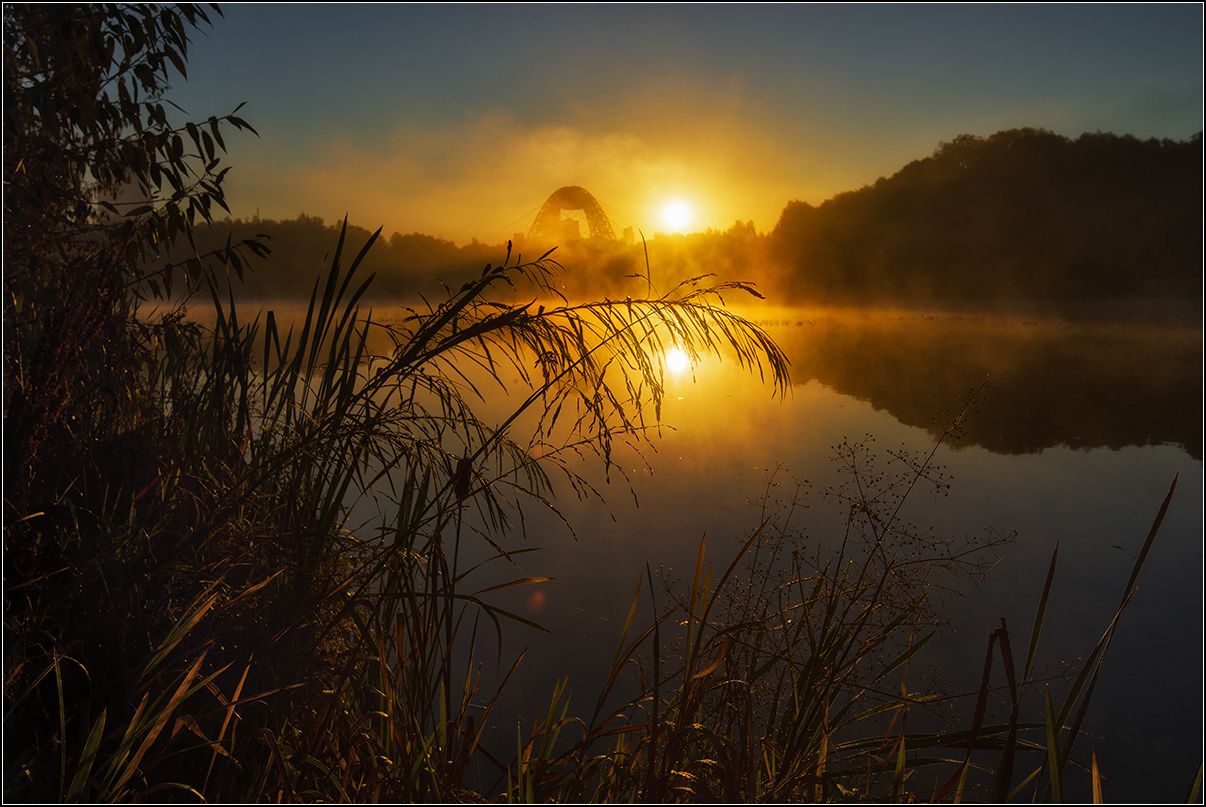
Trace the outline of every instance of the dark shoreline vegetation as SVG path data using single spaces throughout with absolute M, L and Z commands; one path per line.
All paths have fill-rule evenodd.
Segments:
M 235 112 L 198 123 L 175 123 L 164 96 L 170 76 L 185 73 L 188 36 L 214 14 L 196 7 L 5 6 L 5 506 L 5 799 L 17 801 L 707 801 L 1059 799 L 1101 796 L 1101 772 L 1077 740 L 1109 647 L 1174 492 L 1170 487 L 1102 632 L 1068 680 L 1036 680 L 1033 664 L 1059 562 L 1055 550 L 1030 624 L 987 631 L 983 680 L 971 683 L 966 721 L 932 731 L 905 730 L 909 711 L 937 697 L 908 683 L 909 662 L 935 630 L 934 595 L 951 577 L 981 572 L 1001 541 L 937 542 L 899 517 L 905 501 L 930 482 L 934 453 L 892 455 L 885 475 L 868 445 L 843 443 L 836 453 L 852 484 L 831 492 L 848 510 L 847 532 L 836 557 L 813 555 L 798 539 L 797 496 L 775 493 L 736 551 L 717 557 L 702 539 L 689 585 L 664 588 L 646 569 L 600 692 L 557 686 L 540 716 L 492 735 L 497 694 L 478 661 L 504 659 L 500 687 L 522 687 L 524 671 L 513 637 L 533 625 L 495 597 L 543 581 L 515 575 L 509 559 L 529 551 L 522 538 L 524 508 L 557 509 L 557 496 L 597 496 L 581 465 L 590 461 L 619 476 L 612 454 L 649 444 L 661 413 L 664 346 L 727 355 L 783 392 L 790 382 L 785 354 L 761 326 L 733 314 L 720 299 L 757 293 L 750 284 L 678 279 L 673 256 L 615 268 L 647 273 L 647 297 L 579 304 L 560 297 L 567 274 L 550 255 L 495 253 L 431 304 L 393 322 L 373 320 L 365 303 L 373 291 L 415 293 L 404 280 L 371 277 L 378 236 L 344 227 L 319 246 L 242 236 L 206 246 L 202 226 L 224 209 L 223 131 L 252 128 Z M 327 268 L 306 291 L 307 313 L 292 327 L 269 313 L 248 319 L 243 302 L 270 250 L 303 266 Z M 495 386 L 502 368 L 521 379 L 512 418 L 498 425 L 477 418 L 472 384 Z M 1008 720 L 987 722 L 989 696 L 1007 699 Z M 961 412 L 936 437 L 933 449 L 960 437 Z M 182 301 L 211 311 L 204 323 L 186 316 Z M 139 314 L 147 300 L 163 306 L 155 317 Z M 741 226 L 722 237 L 756 238 Z M 352 522 L 355 507 L 377 517 Z
M 983 138 L 964 134 L 871 186 L 838 195 L 817 206 L 797 201 L 788 203 L 771 233 L 760 236 L 749 222 L 736 222 L 728 230 L 651 238 L 646 244 L 581 240 L 559 245 L 516 236 L 516 250 L 535 255 L 557 245 L 564 263 L 579 269 L 558 281 L 568 297 L 626 296 L 648 260 L 663 288 L 709 271 L 750 278 L 773 290 L 779 302 L 1021 313 L 1078 320 L 1196 323 L 1201 319 L 1202 134 L 1184 141 L 1148 140 L 1102 133 L 1086 134 L 1074 140 L 1041 130 L 1018 128 Z M 238 290 L 251 299 L 305 298 L 313 278 L 296 271 L 327 251 L 340 227 L 304 213 L 294 220 L 227 220 L 197 234 L 202 250 L 264 233 L 274 238 L 274 253 Z M 433 288 L 436 276 L 455 287 L 472 277 L 506 248 L 476 241 L 462 246 L 428 235 L 394 233 L 367 259 L 366 270 L 375 274 L 374 299 L 398 299 Z M 352 227 L 353 240 L 367 238 L 369 231 Z

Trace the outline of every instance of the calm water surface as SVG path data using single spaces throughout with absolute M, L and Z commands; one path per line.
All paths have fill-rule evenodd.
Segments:
M 552 630 L 550 637 L 517 628 L 508 637 L 528 649 L 522 688 L 512 688 L 503 706 L 530 717 L 558 677 L 570 674 L 582 709 L 588 708 L 611 655 L 633 591 L 647 564 L 679 577 L 689 576 L 700 537 L 707 533 L 712 560 L 721 568 L 758 520 L 757 504 L 772 479 L 780 490 L 806 479 L 814 493 L 795 521 L 822 552 L 839 538 L 844 515 L 814 492 L 842 481 L 832 450 L 841 441 L 870 441 L 889 470 L 888 449 L 927 453 L 972 388 L 986 385 L 964 425 L 935 455 L 951 486 L 946 496 L 916 491 L 900 515 L 943 536 L 1015 534 L 1015 540 L 979 585 L 967 584 L 944 605 L 949 627 L 914 667 L 910 683 L 934 681 L 952 693 L 976 689 L 988 634 L 1005 616 L 1018 645 L 1027 637 L 1052 550 L 1059 543 L 1059 566 L 1041 646 L 1040 672 L 1055 674 L 1091 650 L 1116 608 L 1136 553 L 1175 475 L 1179 485 L 1152 555 L 1139 580 L 1139 593 L 1122 618 L 1087 723 L 1104 774 L 1107 801 L 1183 799 L 1201 757 L 1202 661 L 1201 332 L 1195 329 L 1065 324 L 1004 318 L 782 309 L 752 313 L 788 351 L 794 384 L 784 400 L 729 361 L 706 358 L 689 372 L 669 376 L 661 436 L 645 454 L 651 473 L 626 454 L 639 507 L 624 485 L 603 486 L 607 502 L 560 500 L 576 539 L 554 518 L 531 514 L 526 544 L 543 548 L 518 560 L 522 574 L 554 576 L 554 581 L 504 601 Z M 1074 781 L 1071 792 L 1088 794 L 1087 781 Z M 501 579 L 515 570 L 494 568 Z
M 580 467 L 607 500 L 578 501 L 564 489 L 556 503 L 575 533 L 546 511 L 526 511 L 526 536 L 510 535 L 504 545 L 541 547 L 509 566 L 497 562 L 478 575 L 481 587 L 526 575 L 555 577 L 538 588 L 499 593 L 495 602 L 540 622 L 551 634 L 508 625 L 507 662 L 526 647 L 522 673 L 499 701 L 500 741 L 514 743 L 514 717 L 534 717 L 559 678 L 570 675 L 577 709 L 590 710 L 635 589 L 647 565 L 672 577 L 689 577 L 701 536 L 707 533 L 710 560 L 721 569 L 759 521 L 759 504 L 772 481 L 778 494 L 805 482 L 808 507 L 794 519 L 810 547 L 824 557 L 840 539 L 845 513 L 818 492 L 845 479 L 834 459 L 835 444 L 866 442 L 889 472 L 891 450 L 926 455 L 974 388 L 978 402 L 934 457 L 950 487 L 943 496 L 918 488 L 900 516 L 940 537 L 1013 535 L 1014 539 L 981 583 L 960 582 L 941 612 L 948 625 L 911 664 L 910 683 L 917 690 L 930 683 L 953 695 L 977 689 L 988 635 L 1005 617 L 1017 648 L 1027 638 L 1051 554 L 1058 543 L 1059 564 L 1037 665 L 1038 674 L 1057 675 L 1090 651 L 1117 607 L 1134 558 L 1174 477 L 1178 489 L 1113 643 L 1086 724 L 1102 770 L 1107 801 L 1183 800 L 1202 755 L 1203 522 L 1201 329 L 1194 327 L 1109 325 L 943 314 L 768 308 L 744 312 L 768 330 L 791 357 L 792 386 L 784 399 L 730 360 L 705 357 L 689 371 L 668 375 L 661 431 L 641 457 L 619 450 L 615 460 L 630 473 L 632 490 L 587 462 Z M 484 404 L 485 419 L 500 422 L 520 398 L 499 395 Z M 1073 771 L 1067 793 L 1088 794 L 1087 774 Z M 968 726 L 973 698 L 962 699 L 954 716 Z M 1023 707 L 1038 715 L 1037 691 Z

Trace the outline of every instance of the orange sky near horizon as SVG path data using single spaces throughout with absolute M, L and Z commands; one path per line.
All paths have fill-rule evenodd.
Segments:
M 385 232 L 424 232 L 464 243 L 473 239 L 496 244 L 528 229 L 546 198 L 560 186 L 582 185 L 600 201 L 618 234 L 628 226 L 649 236 L 678 229 L 665 221 L 663 208 L 676 199 L 691 207 L 687 232 L 728 228 L 736 221 L 753 220 L 760 231 L 771 230 L 787 201 L 802 197 L 817 202 L 845 189 L 841 169 L 818 170 L 815 183 L 787 180 L 781 166 L 787 156 L 766 137 L 741 131 L 735 123 L 713 120 L 705 138 L 673 130 L 642 135 L 617 131 L 591 131 L 571 125 L 525 126 L 503 112 L 494 112 L 465 124 L 433 132 L 431 127 L 401 126 L 370 148 L 350 135 L 330 137 L 314 145 L 304 158 L 289 162 L 281 177 L 286 191 L 230 177 L 236 216 L 257 210 L 264 217 L 291 218 L 302 212 L 332 220 L 347 213 L 353 222 L 371 228 L 384 224 Z M 253 164 L 274 159 L 267 134 L 261 142 L 245 144 Z M 332 200 L 347 200 L 342 209 Z
M 1183 139 L 1202 129 L 1202 10 L 1197 4 L 937 6 L 796 5 L 768 6 L 279 5 L 235 4 L 190 44 L 188 80 L 171 89 L 168 96 L 199 120 L 248 102 L 241 112 L 261 136 L 231 134 L 227 198 L 236 217 L 295 218 L 300 212 L 391 232 L 420 232 L 464 243 L 474 238 L 495 244 L 529 228 L 542 202 L 560 186 L 582 185 L 600 201 L 619 233 L 628 226 L 652 235 L 667 228 L 661 210 L 676 197 L 693 207 L 691 229 L 723 228 L 748 220 L 762 233 L 772 229 L 789 200 L 817 203 L 894 173 L 960 134 L 982 135 L 1019 127 L 1044 128 L 1072 138 L 1092 130 Z

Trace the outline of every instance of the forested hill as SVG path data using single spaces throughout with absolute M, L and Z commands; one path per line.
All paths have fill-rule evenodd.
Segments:
M 814 206 L 800 201 L 788 203 L 770 237 L 770 251 L 784 269 L 783 278 L 793 296 L 849 302 L 903 301 L 1014 305 L 1028 301 L 1064 305 L 1110 302 L 1200 301 L 1202 278 L 1202 133 L 1186 141 L 1146 140 L 1108 134 L 1087 134 L 1073 140 L 1039 129 L 1003 131 L 986 138 L 965 135 L 940 145 L 931 157 L 914 161 L 889 178 Z

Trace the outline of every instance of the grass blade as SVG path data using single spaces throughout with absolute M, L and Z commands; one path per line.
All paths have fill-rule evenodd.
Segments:
M 994 630 L 990 635 L 983 668 L 981 683 L 977 697 L 969 742 L 965 758 L 959 768 L 940 790 L 936 798 L 937 802 L 943 800 L 951 790 L 960 785 L 970 765 L 973 749 L 982 726 L 987 706 L 987 699 L 990 682 L 993 653 L 998 636 L 998 632 Z
M 1095 750 L 1091 754 L 1091 770 L 1092 804 L 1104 804 L 1100 772 L 1096 755 Z
M 1186 803 L 1191 804 L 1199 803 L 1202 801 L 1201 796 L 1201 791 L 1203 776 L 1203 767 L 1201 762 L 1187 794 Z
M 104 730 L 107 716 L 107 710 L 102 710 L 90 732 L 84 746 L 80 761 L 67 793 L 67 800 L 74 800 L 82 791 L 90 775 Z
M 904 797 L 904 789 L 906 770 L 906 742 L 903 733 L 898 740 L 898 751 L 894 774 L 893 793 L 894 801 L 898 803 L 902 802 Z
M 113 787 L 110 798 L 120 797 L 123 787 L 133 776 L 146 753 L 165 727 L 169 719 L 184 698 L 192 681 L 196 676 L 206 656 L 204 652 L 190 667 L 166 705 L 159 712 L 151 728 L 129 762 L 125 765 L 123 773 Z
M 1036 611 L 1026 658 L 1021 679 L 1023 686 L 1028 679 L 1035 656 L 1037 646 L 1044 622 L 1046 610 L 1056 568 L 1059 548 L 1057 543 L 1051 557 L 1049 568 Z
M 1139 574 L 1153 545 L 1174 493 L 1178 482 L 1179 474 L 1175 474 L 1169 489 L 1160 507 L 1134 564 L 1129 578 L 1123 592 L 1123 601 L 1128 597 L 1136 582 Z
M 1061 767 L 1058 736 L 1058 727 L 1056 723 L 1049 685 L 1045 691 L 1045 720 L 1047 751 L 1047 762 L 1050 793 L 1055 803 L 1062 803 Z

